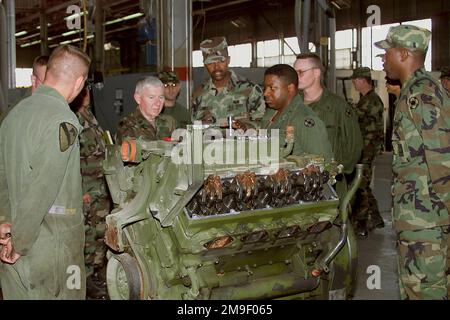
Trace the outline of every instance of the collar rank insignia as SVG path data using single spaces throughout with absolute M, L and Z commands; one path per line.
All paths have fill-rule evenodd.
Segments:
M 414 96 L 414 97 L 409 98 L 407 102 L 409 108 L 412 109 L 416 109 L 419 105 L 419 100 L 418 98 Z
M 71 124 L 67 122 L 64 122 L 60 124 L 59 131 L 60 152 L 65 152 L 76 140 L 78 133 L 77 129 Z
M 304 124 L 305 126 L 310 128 L 315 126 L 315 121 L 311 118 L 306 118 L 304 122 Z
M 347 108 L 345 114 L 347 117 L 351 118 L 352 116 L 352 112 L 351 108 Z

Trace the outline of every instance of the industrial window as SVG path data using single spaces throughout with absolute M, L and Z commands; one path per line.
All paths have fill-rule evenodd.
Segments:
M 31 86 L 31 82 L 32 68 L 17 68 L 15 69 L 16 83 L 16 87 L 18 88 L 25 87 L 29 87 Z
M 230 67 L 250 67 L 251 63 L 252 55 L 252 48 L 250 42 L 245 44 L 241 44 L 232 46 L 228 46 L 228 51 L 230 58 Z M 201 50 L 195 50 L 192 55 L 193 63 L 193 67 L 203 67 L 203 58 Z

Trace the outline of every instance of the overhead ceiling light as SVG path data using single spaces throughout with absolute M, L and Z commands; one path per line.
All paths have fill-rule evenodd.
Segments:
M 17 37 L 19 37 L 27 34 L 27 31 L 21 31 L 17 33 L 15 33 L 16 38 Z
M 39 40 L 37 40 L 35 41 L 21 45 L 20 47 L 23 48 L 38 44 L 42 41 Z
M 77 30 L 74 30 L 63 33 L 62 36 L 66 37 L 67 36 L 82 32 L 85 29 L 81 29 Z
M 145 14 L 141 13 L 137 13 L 133 14 L 120 18 L 110 21 L 104 23 L 105 26 L 128 20 L 143 16 Z
M 84 15 L 85 14 L 87 14 L 87 11 L 83 11 L 83 12 L 73 14 L 64 18 L 64 20 L 72 20 L 78 17 L 80 17 Z
M 58 43 L 61 45 L 68 44 L 81 41 L 85 39 L 83 38 L 78 38 L 76 39 L 68 40 Z M 85 38 L 90 39 L 94 37 L 94 35 L 89 35 Z

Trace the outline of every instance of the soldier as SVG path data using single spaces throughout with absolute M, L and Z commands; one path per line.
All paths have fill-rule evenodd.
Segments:
M 35 58 L 33 64 L 32 68 L 31 83 L 31 91 L 34 92 L 38 86 L 44 82 L 47 65 L 49 57 L 45 55 L 42 55 Z
M 163 110 L 162 110 L 161 114 L 165 115 L 169 115 L 173 117 L 176 121 L 176 128 L 186 128 L 187 124 L 191 123 L 191 116 L 189 110 L 177 102 L 177 99 L 180 92 L 181 86 L 179 79 L 177 75 L 174 71 L 163 71 L 158 74 L 158 78 L 163 82 L 164 86 L 165 101 Z
M 215 37 L 201 42 L 200 46 L 203 56 L 203 60 L 205 67 L 210 75 L 211 79 L 194 91 L 193 98 L 193 119 L 203 121 L 203 123 L 214 124 L 221 126 L 227 126 L 227 116 L 232 116 L 236 120 L 242 120 L 243 123 L 246 119 L 255 120 L 259 120 L 263 117 L 265 110 L 265 105 L 261 88 L 257 85 L 250 82 L 228 69 L 230 58 L 228 54 L 227 43 L 225 37 Z
M 34 94 L 18 103 L 5 119 L 0 129 L 0 243 L 3 247 L 0 255 L 2 270 L 0 274 L 4 299 L 85 299 L 85 277 L 83 253 L 84 241 L 84 232 L 82 206 L 82 195 L 78 135 L 81 130 L 80 124 L 68 105 L 80 92 L 87 77 L 90 61 L 89 57 L 77 48 L 66 44 L 55 49 L 50 57 L 44 83 L 37 88 Z
M 119 123 L 117 131 L 117 141 L 120 145 L 124 137 L 138 138 L 141 137 L 147 140 L 160 140 L 166 138 L 170 138 L 172 131 L 176 129 L 176 122 L 174 118 L 168 115 L 160 115 L 161 111 L 164 105 L 165 98 L 164 93 L 164 85 L 158 78 L 150 76 L 142 79 L 137 82 L 135 90 L 134 98 L 138 105 L 136 110 L 122 119 Z
M 363 139 L 363 148 L 361 158 L 359 162 L 365 165 L 363 171 L 363 177 L 360 185 L 356 193 L 355 198 L 352 215 L 352 219 L 355 226 L 355 231 L 357 235 L 365 237 L 371 229 L 384 227 L 384 223 L 378 208 L 377 201 L 373 195 L 370 185 L 372 174 L 373 162 L 376 156 L 381 152 L 384 139 L 383 130 L 383 112 L 384 108 L 382 100 L 375 91 L 373 86 L 370 68 L 365 67 L 354 69 L 352 77 L 352 82 L 356 90 L 362 95 L 356 107 L 356 112 L 358 116 L 361 131 Z
M 103 171 L 102 162 L 105 158 L 106 147 L 103 136 L 104 132 L 98 123 L 90 108 L 90 94 L 89 90 L 86 86 L 71 104 L 72 109 L 76 110 L 76 114 L 83 129 L 79 135 L 80 149 L 83 198 L 83 207 L 86 236 L 85 247 L 86 284 L 87 298 L 96 299 L 106 297 L 106 253 L 107 249 L 104 242 L 105 228 L 105 221 L 106 215 L 111 211 L 111 198 L 107 186 Z
M 393 134 L 394 209 L 393 216 L 395 229 L 397 233 L 399 254 L 399 274 L 401 295 L 402 299 L 447 299 L 447 280 L 445 274 L 449 225 L 450 185 L 450 153 L 448 149 L 450 144 L 450 126 L 448 122 L 449 101 L 443 94 L 442 86 L 425 70 L 424 63 L 429 43 L 431 32 L 425 29 L 409 25 L 401 25 L 389 28 L 386 39 L 375 43 L 376 47 L 387 50 L 383 60 L 384 69 L 388 77 L 400 80 L 402 88 L 396 107 Z
M 440 80 L 443 87 L 450 93 L 450 67 L 443 67 L 441 70 Z
M 314 53 L 299 54 L 294 64 L 294 68 L 297 72 L 299 81 L 299 89 L 302 90 L 301 97 L 302 101 L 311 108 L 324 123 L 325 123 L 335 159 L 339 163 L 343 165 L 345 174 L 351 174 L 358 160 L 360 159 L 362 147 L 362 138 L 358 122 L 357 116 L 354 111 L 347 103 L 344 99 L 332 93 L 327 89 L 322 86 L 321 79 L 323 71 L 323 67 L 320 58 Z M 337 176 L 338 182 L 335 187 L 338 194 L 342 199 L 347 189 L 347 185 L 344 174 Z
M 286 130 L 291 126 L 294 130 L 294 144 L 293 155 L 310 154 L 322 155 L 328 162 L 333 157 L 325 126 L 323 122 L 319 119 L 311 109 L 303 104 L 298 93 L 298 79 L 296 71 L 290 66 L 283 64 L 279 64 L 266 69 L 264 77 L 264 97 L 267 104 L 271 109 L 268 109 L 261 122 L 262 128 L 269 129 L 280 129 L 280 144 L 285 141 Z

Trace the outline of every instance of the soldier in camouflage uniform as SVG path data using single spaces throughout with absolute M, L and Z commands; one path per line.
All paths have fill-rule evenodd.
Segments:
M 87 281 L 87 298 L 101 298 L 106 296 L 106 253 L 107 249 L 104 242 L 105 228 L 105 220 L 106 216 L 111 210 L 111 199 L 103 172 L 102 163 L 105 158 L 106 147 L 103 136 L 104 132 L 90 109 L 90 94 L 88 88 L 85 88 L 71 104 L 71 108 L 76 111 L 76 114 L 80 123 L 83 128 L 79 136 L 80 146 L 80 165 L 82 177 L 83 201 L 83 208 L 85 219 L 85 261 Z
M 379 228 L 384 227 L 384 223 L 379 211 L 377 203 L 370 187 L 372 176 L 373 161 L 377 155 L 381 152 L 384 139 L 383 130 L 383 112 L 384 108 L 382 100 L 375 91 L 372 83 L 371 72 L 370 68 L 364 67 L 353 70 L 352 81 L 355 89 L 362 95 L 356 106 L 356 112 L 358 116 L 361 131 L 363 138 L 363 148 L 360 163 L 364 164 L 363 177 L 360 185 L 356 193 L 353 209 L 352 218 L 355 228 L 355 232 L 360 236 L 367 236 L 368 231 L 375 227 Z
M 158 74 L 158 78 L 163 82 L 164 86 L 165 100 L 164 107 L 161 114 L 166 115 L 172 116 L 176 121 L 176 128 L 186 128 L 186 125 L 191 123 L 191 116 L 189 110 L 177 102 L 177 100 L 181 87 L 179 79 L 175 71 L 163 71 Z
M 164 93 L 164 85 L 158 78 L 149 76 L 139 80 L 136 85 L 134 97 L 138 105 L 137 109 L 122 119 L 119 123 L 117 131 L 117 143 L 121 144 L 124 137 L 137 138 L 143 138 L 147 140 L 153 140 L 170 139 L 172 131 L 176 129 L 176 122 L 174 118 L 168 115 L 164 115 L 160 114 L 164 105 L 165 98 Z
M 429 43 L 431 32 L 425 29 L 409 25 L 400 25 L 389 29 L 386 39 L 375 43 L 376 47 L 387 50 L 383 60 L 387 76 L 393 79 L 399 79 L 402 84 L 402 89 L 397 104 L 394 119 L 393 139 L 394 205 L 394 226 L 398 237 L 399 259 L 399 273 L 401 296 L 405 299 L 448 299 L 446 270 L 448 242 L 450 195 L 450 135 L 449 112 L 450 107 L 448 97 L 444 95 L 442 86 L 424 68 L 424 62 Z
M 228 55 L 227 43 L 225 37 L 215 37 L 201 42 L 200 46 L 203 56 L 203 61 L 211 79 L 194 91 L 193 98 L 193 119 L 203 121 L 203 123 L 214 124 L 221 126 L 227 126 L 227 116 L 233 116 L 234 119 L 244 121 L 248 119 L 257 121 L 263 117 L 265 110 L 265 105 L 261 88 L 228 69 L 230 58 Z
M 362 138 L 357 116 L 352 107 L 350 107 L 344 99 L 331 92 L 322 86 L 321 80 L 323 71 L 323 67 L 320 59 L 315 53 L 299 54 L 294 64 L 294 68 L 297 72 L 299 80 L 299 89 L 302 90 L 301 95 L 302 101 L 314 111 L 321 120 L 325 123 L 334 156 L 336 161 L 344 166 L 343 172 L 350 175 L 354 170 L 355 166 L 361 155 L 362 145 Z M 345 179 L 345 175 L 339 175 L 337 178 L 336 190 L 341 199 L 347 191 L 347 183 Z
M 447 91 L 448 92 L 450 92 L 450 67 L 443 67 L 441 70 L 440 80 L 442 85 Z
M 303 104 L 298 93 L 298 81 L 297 74 L 291 66 L 283 64 L 279 64 L 271 67 L 266 70 L 264 78 L 264 97 L 266 102 L 270 109 L 267 109 L 266 113 L 261 122 L 261 128 L 268 129 L 280 129 L 280 144 L 284 143 L 287 129 L 294 130 L 294 142 L 293 155 L 311 154 L 323 156 L 329 162 L 333 156 L 325 125 L 309 107 Z

